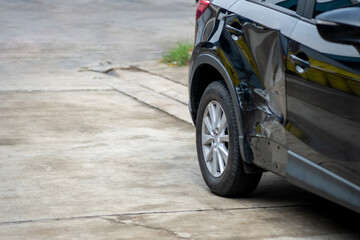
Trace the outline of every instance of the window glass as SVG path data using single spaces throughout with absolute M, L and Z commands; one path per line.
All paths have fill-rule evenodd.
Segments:
M 265 3 L 263 2 L 270 4 L 276 5 L 293 11 L 297 11 L 296 10 L 298 4 L 298 0 L 256 0 L 254 1 Z
M 290 10 L 296 11 L 296 9 L 298 4 L 298 0 L 290 0 L 286 1 L 286 0 L 284 1 L 279 1 L 279 2 L 274 5 L 276 5 L 286 8 Z
M 358 6 L 359 8 L 360 0 L 317 0 L 315 4 L 314 12 L 313 17 L 315 18 L 317 15 L 322 13 L 328 11 L 344 7 L 354 6 Z

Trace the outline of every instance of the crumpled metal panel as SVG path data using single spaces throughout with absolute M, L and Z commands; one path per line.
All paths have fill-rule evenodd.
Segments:
M 253 23 L 247 22 L 242 28 L 246 45 L 248 49 L 250 59 L 259 81 L 258 85 L 251 85 L 251 83 L 244 82 L 242 87 L 246 89 L 248 100 L 244 102 L 247 106 L 244 112 L 246 116 L 246 126 L 245 131 L 254 155 L 253 162 L 266 167 L 267 169 L 282 173 L 284 172 L 287 158 L 285 148 L 286 144 L 284 121 L 286 117 L 285 69 L 284 51 L 282 41 L 287 40 L 281 38 L 280 31 L 268 29 Z
M 220 7 L 224 9 L 229 9 L 232 5 L 238 1 L 239 0 L 212 0 L 211 2 L 212 4 Z
M 236 15 L 228 14 L 225 24 L 225 28 L 219 42 L 219 47 L 217 51 L 225 66 L 228 70 L 238 94 L 242 115 L 244 135 L 242 150 L 251 154 L 250 158 L 245 157 L 245 161 L 249 163 L 258 163 L 262 166 L 268 162 L 270 165 L 265 168 L 283 173 L 287 158 L 285 148 L 286 142 L 285 131 L 286 109 L 285 76 L 286 52 L 287 38 L 281 35 L 280 31 L 267 28 L 249 20 Z M 272 162 L 271 159 L 278 159 Z

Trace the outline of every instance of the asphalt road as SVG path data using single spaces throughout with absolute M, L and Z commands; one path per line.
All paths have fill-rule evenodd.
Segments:
M 359 215 L 291 185 L 273 174 L 265 173 L 257 190 L 248 198 L 221 198 L 209 192 L 201 177 L 197 162 L 194 137 L 194 129 L 182 112 L 186 112 L 186 90 L 184 84 L 171 77 L 186 73 L 186 69 L 173 71 L 159 64 L 150 68 L 142 61 L 158 59 L 163 50 L 179 40 L 192 39 L 194 6 L 192 1 L 88 1 L 0 1 L 0 168 L 0 239 L 360 239 Z M 79 69 L 96 70 L 93 66 L 126 66 L 134 64 L 147 71 L 130 68 L 119 68 L 113 76 Z

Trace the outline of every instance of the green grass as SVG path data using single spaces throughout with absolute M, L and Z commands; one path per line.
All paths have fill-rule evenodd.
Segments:
M 193 47 L 193 44 L 187 41 L 185 42 L 180 42 L 176 43 L 174 47 L 173 47 L 166 53 L 163 56 L 162 62 L 167 64 L 171 66 L 185 66 L 189 63 L 191 55 L 191 51 Z

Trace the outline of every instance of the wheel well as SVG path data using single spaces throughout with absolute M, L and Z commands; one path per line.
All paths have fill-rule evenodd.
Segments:
M 195 123 L 197 111 L 201 98 L 205 90 L 209 84 L 215 81 L 224 81 L 222 75 L 212 66 L 208 64 L 203 64 L 199 66 L 198 67 L 193 75 L 190 94 L 191 104 L 192 113 L 191 113 Z

